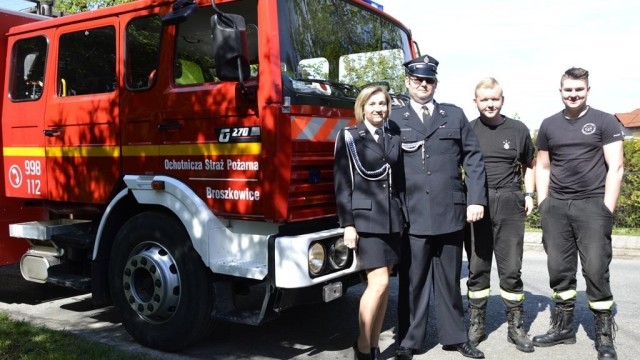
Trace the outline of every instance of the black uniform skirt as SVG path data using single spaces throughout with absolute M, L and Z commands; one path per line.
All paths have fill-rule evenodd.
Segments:
M 400 240 L 400 233 L 385 234 L 363 233 L 359 233 L 359 238 L 356 252 L 358 260 L 364 269 L 377 268 L 396 264 L 399 262 Z

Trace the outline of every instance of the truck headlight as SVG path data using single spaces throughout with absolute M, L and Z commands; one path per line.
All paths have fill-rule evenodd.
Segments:
M 336 269 L 340 269 L 344 268 L 348 261 L 349 257 L 349 250 L 345 243 L 343 238 L 341 237 L 333 243 L 330 249 L 329 254 L 329 259 L 331 263 Z
M 324 247 L 321 243 L 317 242 L 310 247 L 309 252 L 308 262 L 309 270 L 314 276 L 319 274 L 323 270 L 326 258 L 326 252 Z

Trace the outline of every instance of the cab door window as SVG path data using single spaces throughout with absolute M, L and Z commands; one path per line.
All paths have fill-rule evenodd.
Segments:
M 213 56 L 213 42 L 211 38 L 210 19 L 214 13 L 211 7 L 201 7 L 184 22 L 178 25 L 175 40 L 175 51 L 173 80 L 176 85 L 195 85 L 219 81 L 215 75 L 215 62 Z M 245 19 L 247 35 L 247 47 L 252 78 L 256 78 L 258 67 L 258 37 L 257 14 L 257 2 L 253 0 L 220 4 L 219 9 L 225 13 L 242 15 Z
M 159 65 L 161 36 L 162 29 L 161 18 L 157 15 L 152 15 L 134 19 L 127 25 L 126 32 L 126 51 L 125 55 L 126 65 L 126 85 L 128 89 L 135 90 L 142 90 L 150 88 L 155 82 Z
M 98 28 L 88 29 L 69 33 L 61 36 L 59 42 L 58 85 L 58 96 L 69 96 L 115 92 L 116 84 L 116 45 L 115 28 L 111 26 Z
M 41 97 L 44 85 L 44 79 L 47 51 L 47 41 L 44 35 L 32 38 L 20 40 L 15 43 L 13 49 L 12 68 L 10 84 L 10 95 L 11 99 L 16 101 L 29 100 L 36 100 Z

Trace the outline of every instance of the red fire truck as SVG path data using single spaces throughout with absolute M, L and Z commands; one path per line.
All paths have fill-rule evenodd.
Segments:
M 295 304 L 328 301 L 341 297 L 350 286 L 359 282 L 360 269 L 354 255 L 345 247 L 336 221 L 333 185 L 333 142 L 339 129 L 354 123 L 352 107 L 362 81 L 396 81 L 402 77 L 402 63 L 416 54 L 408 28 L 362 0 L 142 0 L 135 2 L 52 19 L 1 11 L 2 19 L 18 19 L 1 32 L 6 65 L 3 73 L 2 132 L 4 194 L 22 211 L 9 226 L 10 239 L 0 238 L 0 251 L 11 241 L 21 250 L 4 263 L 19 262 L 24 279 L 89 290 L 95 303 L 116 305 L 126 329 L 140 344 L 164 350 L 177 350 L 205 336 L 215 321 L 224 320 L 259 325 Z M 375 71 L 362 74 L 363 66 L 377 61 L 389 64 L 382 77 Z

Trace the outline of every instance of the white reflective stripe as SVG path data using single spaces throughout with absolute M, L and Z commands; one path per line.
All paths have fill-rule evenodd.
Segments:
M 468 294 L 468 298 L 473 299 L 479 299 L 488 298 L 490 294 L 490 289 L 488 288 L 486 289 L 477 291 L 473 291 L 469 290 L 467 296 Z
M 589 302 L 589 305 L 590 309 L 595 310 L 610 310 L 613 306 L 615 301 L 611 300 L 609 301 L 608 301 Z
M 312 117 L 308 122 L 304 128 L 297 137 L 297 140 L 310 140 L 314 138 L 317 134 L 319 130 L 324 123 L 325 118 L 316 117 Z M 291 118 L 294 120 L 294 117 Z
M 576 298 L 577 294 L 577 290 L 566 290 L 568 291 L 558 292 L 554 292 L 552 296 L 553 299 L 560 299 L 565 301 L 574 298 Z
M 524 301 L 525 295 L 524 293 L 514 293 L 508 292 L 502 289 L 501 290 L 501 297 L 506 300 L 512 301 L 516 301 L 520 302 Z
M 330 140 L 334 140 L 341 129 L 347 127 L 352 120 L 348 119 L 336 119 L 324 117 L 311 117 L 306 123 L 299 133 L 296 136 L 296 140 Z M 321 139 L 317 137 L 321 129 L 329 123 L 329 121 L 335 121 L 335 123 L 326 139 Z M 299 120 L 299 117 L 291 116 L 291 123 L 293 124 L 300 120 L 301 125 L 306 119 Z
M 335 139 L 340 130 L 349 126 L 349 123 L 353 120 L 347 119 L 338 119 L 338 120 L 332 129 L 330 134 L 329 135 L 326 140 L 331 140 Z M 320 140 L 322 139 L 317 139 Z

